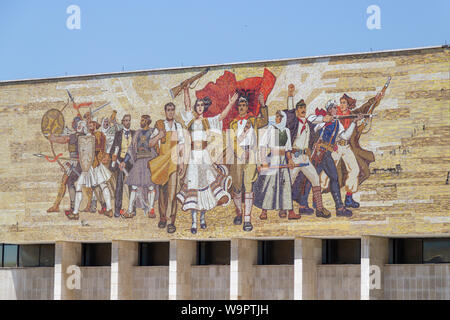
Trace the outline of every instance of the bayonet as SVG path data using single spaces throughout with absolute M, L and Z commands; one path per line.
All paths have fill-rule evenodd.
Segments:
M 95 113 L 99 111 L 111 103 L 109 102 L 106 103 L 95 109 L 91 111 L 91 116 Z

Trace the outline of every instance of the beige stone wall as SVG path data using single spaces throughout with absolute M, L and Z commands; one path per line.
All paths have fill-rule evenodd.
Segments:
M 78 299 L 85 300 L 110 300 L 111 276 L 111 267 L 80 267 L 81 271 L 81 289 L 77 291 Z
M 169 267 L 165 266 L 140 266 L 138 267 L 133 267 L 132 270 L 133 283 L 132 288 L 132 298 L 136 300 L 168 300 L 169 274 Z
M 390 300 L 450 300 L 450 264 L 426 264 L 424 265 L 386 265 L 384 269 L 385 270 L 384 283 L 384 298 Z
M 253 282 L 252 299 L 259 300 L 292 300 L 294 296 L 294 265 L 256 265 L 252 267 L 254 271 L 253 278 Z
M 40 267 L 38 268 L 10 268 L 0 269 L 0 300 L 53 300 L 54 284 L 54 268 L 48 267 Z
M 194 300 L 228 300 L 230 297 L 230 265 L 208 265 L 206 266 L 191 266 L 191 298 Z
M 217 79 L 227 70 L 236 74 L 237 80 L 262 75 L 264 68 L 269 69 L 278 79 L 267 101 L 270 116 L 286 106 L 287 86 L 292 82 L 297 88 L 295 100 L 305 99 L 310 114 L 329 99 L 338 99 L 344 92 L 357 99 L 358 107 L 380 90 L 388 76 L 392 76 L 392 82 L 377 110 L 370 132 L 362 136 L 360 145 L 373 151 L 376 160 L 370 167 L 379 170 L 363 183 L 354 198 L 362 204 L 351 218 L 339 218 L 321 219 L 314 216 L 305 216 L 299 221 L 280 220 L 274 213 L 265 222 L 258 219 L 260 211 L 254 207 L 253 214 L 254 229 L 250 236 L 261 237 L 329 236 L 394 235 L 442 235 L 448 233 L 450 225 L 449 184 L 445 184 L 450 168 L 450 156 L 448 150 L 450 139 L 450 103 L 449 50 L 441 48 L 306 59 L 212 67 L 208 74 L 199 80 L 196 90 Z M 40 125 L 43 114 L 51 108 L 62 109 L 67 101 L 66 89 L 70 90 L 78 103 L 93 102 L 94 108 L 108 101 L 112 104 L 99 113 L 97 117 L 109 116 L 112 110 L 117 110 L 119 120 L 126 113 L 132 114 L 132 128 L 138 128 L 139 115 L 150 114 L 154 120 L 163 118 L 163 105 L 171 100 L 176 104 L 178 112 L 183 106 L 182 94 L 172 100 L 168 90 L 201 70 L 201 68 L 154 71 L 45 80 L 0 83 L 0 154 L 0 242 L 20 243 L 42 241 L 95 241 L 157 239 L 228 238 L 247 236 L 240 226 L 233 226 L 234 207 L 231 202 L 229 206 L 215 209 L 207 214 L 208 228 L 193 236 L 190 232 L 190 215 L 179 210 L 176 223 L 178 232 L 171 234 L 157 227 L 157 221 L 148 219 L 139 210 L 136 218 L 127 220 L 111 219 L 98 214 L 82 213 L 79 221 L 69 221 L 62 212 L 69 204 L 67 193 L 63 201 L 60 213 L 47 213 L 55 198 L 62 174 L 57 164 L 35 157 L 34 153 L 51 154 L 50 145 L 41 133 Z M 62 111 L 69 126 L 75 113 L 70 105 Z M 331 209 L 335 208 L 329 193 L 324 196 L 325 207 Z M 55 149 L 56 153 L 68 154 L 67 147 L 58 145 Z M 390 173 L 398 164 L 402 170 L 398 173 Z
M 361 296 L 361 269 L 360 265 L 317 265 L 318 300 L 359 300 Z

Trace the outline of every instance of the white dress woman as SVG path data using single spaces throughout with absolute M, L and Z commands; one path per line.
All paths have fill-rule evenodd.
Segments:
M 191 210 L 192 220 L 191 233 L 197 234 L 197 212 L 200 211 L 200 228 L 205 229 L 206 227 L 205 212 L 219 205 L 225 206 L 230 202 L 231 197 L 227 190 L 231 184 L 231 178 L 226 167 L 213 162 L 207 148 L 208 130 L 222 132 L 222 121 L 226 116 L 236 102 L 238 95 L 236 94 L 229 99 L 229 103 L 222 113 L 213 117 L 204 118 L 203 114 L 212 102 L 208 98 L 198 99 L 195 103 L 193 112 L 191 109 L 188 88 L 184 90 L 186 111 L 181 114 L 190 136 L 191 146 L 185 175 L 182 184 L 181 190 L 177 195 L 177 199 L 181 202 L 183 211 Z
M 290 132 L 286 125 L 286 114 L 282 111 L 277 111 L 275 118 L 271 117 L 268 128 L 263 135 L 259 143 L 262 155 L 261 156 L 263 165 L 258 177 L 253 186 L 255 197 L 254 205 L 262 210 L 260 217 L 261 220 L 267 220 L 267 210 L 278 210 L 280 218 L 286 218 L 288 211 L 292 211 L 293 207 L 291 193 L 291 181 L 290 172 L 288 166 L 288 160 L 292 159 L 291 154 L 292 147 L 291 143 Z

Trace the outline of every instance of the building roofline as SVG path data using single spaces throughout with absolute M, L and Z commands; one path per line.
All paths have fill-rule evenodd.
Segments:
M 196 69 L 209 67 L 211 68 L 235 66 L 254 64 L 288 62 L 332 58 L 343 58 L 352 56 L 375 55 L 389 53 L 397 53 L 428 50 L 435 49 L 448 48 L 448 45 L 443 45 L 439 46 L 431 46 L 411 48 L 386 50 L 365 52 L 338 54 L 311 56 L 294 58 L 274 59 L 241 62 L 225 63 L 205 65 L 188 66 L 148 69 L 129 71 L 113 72 L 92 74 L 76 75 L 42 78 L 19 79 L 13 80 L 0 80 L 0 85 L 11 84 L 17 84 L 33 82 L 54 81 L 62 81 L 80 79 L 85 79 L 101 77 L 122 76 L 126 76 L 147 73 L 158 73 L 170 71 L 181 71 L 191 69 Z

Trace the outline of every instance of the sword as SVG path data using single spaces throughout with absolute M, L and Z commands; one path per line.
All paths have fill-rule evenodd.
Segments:
M 92 115 L 97 112 L 104 108 L 105 107 L 111 103 L 109 102 L 106 103 L 95 109 L 91 111 L 91 115 Z
M 289 168 L 289 165 L 279 165 L 277 166 L 261 167 L 258 167 L 258 171 L 267 170 L 276 169 Z M 309 166 L 309 163 L 299 163 L 301 164 L 296 164 L 295 163 L 294 168 L 299 167 L 304 167 Z
M 56 157 L 47 155 L 39 153 L 37 154 L 32 154 L 35 156 L 41 158 L 49 159 L 53 159 Z M 73 161 L 78 160 L 78 159 L 63 157 L 57 157 L 57 159 L 64 160 L 69 160 Z

